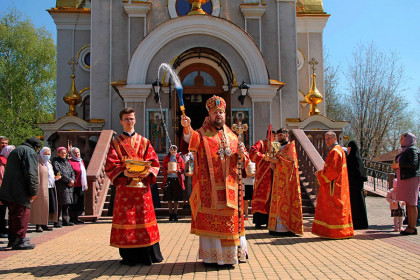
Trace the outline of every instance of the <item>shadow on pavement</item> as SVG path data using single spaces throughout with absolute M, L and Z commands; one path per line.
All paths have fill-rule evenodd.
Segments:
M 0 270 L 0 275 L 15 274 L 20 274 L 24 275 L 30 274 L 36 278 L 58 276 L 62 275 L 68 277 L 74 274 L 78 275 L 70 279 L 82 280 L 80 279 L 94 279 L 105 276 L 119 276 L 124 277 L 128 276 L 165 275 L 170 275 L 174 276 L 179 275 L 184 275 L 188 273 L 235 269 L 235 266 L 229 267 L 207 267 L 201 262 L 169 263 L 158 263 L 151 266 L 144 266 L 140 265 L 136 266 L 132 266 L 121 265 L 119 259 L 117 260 L 85 262 L 70 264 L 64 264 L 45 266 L 29 267 L 7 270 Z

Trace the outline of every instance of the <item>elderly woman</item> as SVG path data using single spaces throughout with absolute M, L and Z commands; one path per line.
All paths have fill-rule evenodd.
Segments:
M 404 133 L 401 137 L 400 141 L 402 150 L 396 158 L 396 162 L 391 167 L 396 170 L 397 176 L 397 182 L 398 186 L 396 196 L 396 200 L 403 201 L 407 204 L 408 227 L 405 230 L 400 232 L 403 235 L 417 235 L 416 222 L 418 213 L 417 204 L 419 192 L 420 173 L 419 158 L 419 150 L 416 146 L 416 135 L 409 133 Z
M 57 152 L 58 156 L 54 158 L 52 163 L 55 175 L 56 181 L 56 185 L 58 204 L 58 218 L 62 217 L 62 225 L 59 220 L 53 225 L 56 227 L 67 226 L 71 226 L 75 225 L 69 220 L 69 207 L 73 202 L 73 188 L 75 180 L 74 172 L 67 158 L 67 149 L 64 147 L 58 147 Z
M 1 150 L 0 155 L 0 186 L 1 186 L 3 178 L 8 156 L 10 152 L 16 147 L 12 145 L 7 145 Z M 6 211 L 7 207 L 0 202 L 0 238 L 7 238 L 8 236 L 7 232 L 5 214 L 6 216 Z
M 85 223 L 77 218 L 83 213 L 84 209 L 84 191 L 86 191 L 88 187 L 87 183 L 87 179 L 85 166 L 83 161 L 80 155 L 80 150 L 76 147 L 72 147 L 70 154 L 71 158 L 69 160 L 71 166 L 72 166 L 75 176 L 75 181 L 73 191 L 73 203 L 70 207 L 70 221 L 76 224 Z
M 50 162 L 51 154 L 51 149 L 48 147 L 43 147 L 39 153 L 38 172 L 38 177 L 39 183 L 38 194 L 35 200 L 32 202 L 31 207 L 30 219 L 29 222 L 36 225 L 36 232 L 50 231 L 54 229 L 48 226 L 48 221 L 57 222 L 57 201 L 55 185 L 55 177 L 54 173 L 53 168 Z

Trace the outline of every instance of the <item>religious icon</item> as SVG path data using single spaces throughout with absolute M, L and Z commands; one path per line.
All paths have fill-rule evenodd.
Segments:
M 148 114 L 148 123 L 149 128 L 148 131 L 149 131 L 148 135 L 152 145 L 156 152 L 157 153 L 166 153 L 166 139 L 162 115 L 160 112 L 156 111 L 149 111 Z

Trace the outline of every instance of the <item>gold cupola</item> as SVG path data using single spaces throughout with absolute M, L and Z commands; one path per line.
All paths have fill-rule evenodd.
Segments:
M 318 104 L 322 102 L 323 98 L 322 94 L 319 92 L 316 86 L 316 78 L 315 69 L 316 71 L 315 65 L 319 63 L 317 62 L 313 57 L 309 63 L 310 65 L 311 63 L 313 72 L 311 76 L 312 76 L 312 81 L 311 88 L 307 95 L 305 97 L 305 101 L 311 105 L 311 110 L 310 108 L 309 116 L 317 115 L 321 114 L 317 106 Z
M 76 110 L 76 106 L 80 103 L 82 102 L 82 98 L 80 94 L 76 89 L 75 84 L 74 65 L 77 64 L 77 60 L 76 62 L 73 57 L 68 63 L 68 64 L 72 65 L 71 85 L 69 90 L 63 98 L 64 102 L 69 105 L 69 110 L 67 114 L 65 115 L 70 116 L 78 116 L 78 114 Z

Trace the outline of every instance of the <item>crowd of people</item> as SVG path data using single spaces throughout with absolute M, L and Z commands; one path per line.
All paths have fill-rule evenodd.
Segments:
M 183 209 L 191 209 L 191 233 L 199 236 L 198 256 L 206 266 L 232 265 L 247 260 L 248 254 L 244 223 L 249 217 L 248 209 L 251 202 L 254 225 L 259 229 L 266 227 L 271 236 L 303 236 L 302 202 L 298 160 L 295 143 L 289 139 L 289 131 L 284 127 L 276 131 L 269 128 L 266 139 L 258 141 L 247 152 L 244 145 L 230 128 L 226 126 L 226 101 L 220 97 L 214 96 L 205 103 L 209 114 L 200 129 L 191 129 L 191 119 L 185 115 L 180 118 L 183 131 L 179 148 L 172 144 L 160 167 L 158 157 L 150 141 L 134 131 L 136 120 L 134 108 L 124 108 L 119 115 L 123 133 L 111 142 L 106 161 L 105 172 L 116 188 L 110 241 L 111 245 L 118 248 L 122 259 L 121 263 L 130 266 L 141 264 L 150 265 L 164 260 L 159 247 L 160 236 L 154 208 L 159 207 L 160 201 L 156 179 L 162 166 L 163 181 L 161 185 L 163 200 L 168 201 L 169 221 L 178 221 L 179 202 L 183 201 Z M 37 232 L 50 231 L 56 228 L 83 223 L 79 217 L 84 213 L 84 193 L 88 188 L 85 166 L 79 148 L 58 147 L 56 156 L 51 160 L 52 150 L 35 137 L 30 138 L 16 148 L 8 143 L 7 138 L 2 136 L 0 140 L 0 238 L 9 238 L 8 246 L 15 250 L 32 249 L 36 246 L 25 236 L 29 223 L 34 224 Z M 325 135 L 325 143 L 329 150 L 324 167 L 315 173 L 319 187 L 312 229 L 313 234 L 330 239 L 352 238 L 355 230 L 368 229 L 368 223 L 364 189 L 367 176 L 359 149 L 355 141 L 350 141 L 347 147 L 340 146 L 335 133 L 329 130 Z M 394 219 L 394 230 L 404 235 L 416 235 L 417 231 L 420 166 L 420 152 L 416 145 L 417 138 L 409 132 L 401 136 L 401 150 L 392 166 L 396 173 L 395 183 L 385 199 L 390 203 L 391 215 Z M 129 158 L 147 166 L 144 170 L 127 168 L 126 162 Z M 402 225 L 405 212 L 408 218 L 408 226 L 403 230 Z M 9 212 L 8 231 L 5 216 L 7 207 Z
M 31 137 L 17 147 L 8 144 L 8 137 L 0 136 L 0 237 L 9 239 L 7 246 L 15 250 L 26 250 L 35 248 L 26 235 L 29 223 L 35 225 L 35 232 L 52 231 L 53 227 L 72 226 L 76 223 L 84 223 L 77 218 L 84 212 L 84 192 L 87 188 L 86 170 L 78 148 L 74 147 L 71 150 L 71 156 L 67 157 L 67 150 L 64 146 L 57 149 L 57 156 L 51 160 L 51 149 L 46 146 L 42 147 L 42 142 L 36 137 Z M 8 230 L 6 226 L 6 209 L 8 209 Z

